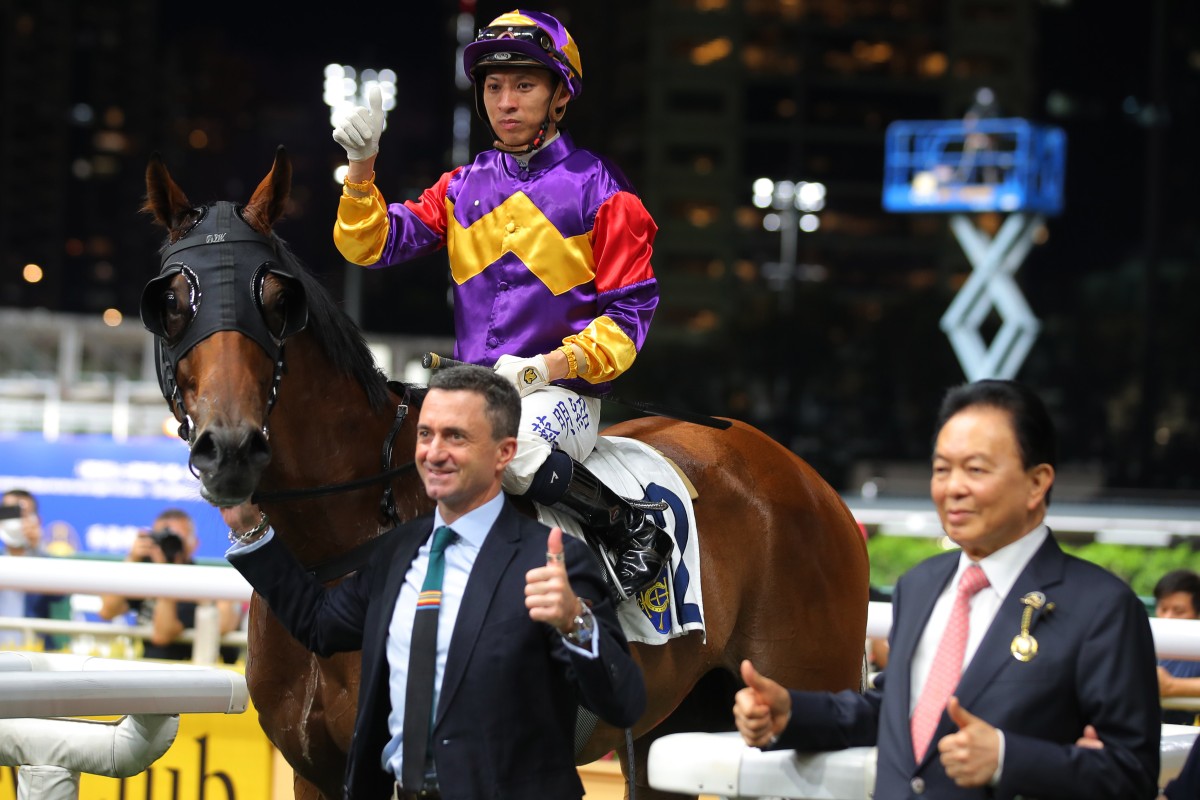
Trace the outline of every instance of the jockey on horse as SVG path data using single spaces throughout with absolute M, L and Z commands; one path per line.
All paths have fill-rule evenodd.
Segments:
M 622 173 L 593 152 L 578 148 L 560 124 L 568 102 L 583 90 L 579 48 L 563 25 L 549 14 L 516 9 L 493 20 L 464 50 L 463 67 L 475 88 L 476 112 L 490 126 L 494 148 L 445 174 L 416 200 L 387 204 L 374 181 L 374 165 L 385 120 L 379 89 L 371 90 L 368 108 L 358 107 L 337 121 L 332 136 L 346 151 L 350 163 L 333 233 L 337 248 L 348 261 L 363 266 L 389 266 L 447 247 L 454 285 L 455 359 L 490 366 L 515 383 L 523 399 L 517 454 L 504 474 L 503 489 L 544 505 L 564 508 L 581 521 L 586 536 L 604 545 L 615 561 L 617 599 L 631 596 L 653 581 L 671 555 L 673 542 L 651 516 L 611 490 L 581 463 L 597 443 L 601 398 L 632 364 L 645 340 L 659 296 L 650 260 L 656 225 Z

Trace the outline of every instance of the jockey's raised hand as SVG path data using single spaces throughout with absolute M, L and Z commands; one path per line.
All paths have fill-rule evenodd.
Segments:
M 378 153 L 380 140 L 384 126 L 384 113 L 381 89 L 377 85 L 371 87 L 368 93 L 369 108 L 358 106 L 345 113 L 335 122 L 333 130 L 333 139 L 344 148 L 350 162 L 361 162 L 372 158 Z

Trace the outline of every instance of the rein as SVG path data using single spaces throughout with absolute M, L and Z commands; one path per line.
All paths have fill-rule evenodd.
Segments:
M 415 461 L 410 461 L 395 467 L 391 466 L 395 441 L 407 416 L 409 408 L 410 393 L 408 387 L 405 387 L 403 396 L 384 442 L 381 456 L 382 460 L 381 472 L 371 476 L 350 481 L 307 488 L 261 492 L 255 491 L 250 500 L 256 504 L 286 500 L 314 498 L 352 490 L 384 482 L 415 467 Z M 381 512 L 394 526 L 400 523 L 396 509 L 395 496 L 392 488 L 389 484 L 385 489 L 380 504 Z
M 382 482 L 415 467 L 415 462 L 411 461 L 377 474 L 356 480 L 307 488 L 266 492 L 256 492 L 250 497 L 252 503 L 273 502 L 286 500 L 315 498 L 345 491 L 349 491 Z
M 403 398 L 384 442 L 382 454 L 383 471 L 375 475 L 346 482 L 310 488 L 269 492 L 255 492 L 251 498 L 251 502 L 272 501 L 312 498 L 368 486 L 385 481 L 416 466 L 414 460 L 395 467 L 390 467 L 395 440 L 408 413 L 409 389 L 405 386 Z M 309 573 L 322 583 L 331 581 L 356 571 L 369 562 L 375 550 L 400 524 L 396 509 L 394 492 L 389 484 L 381 501 L 381 511 L 392 524 L 391 528 L 348 551 L 308 569 Z

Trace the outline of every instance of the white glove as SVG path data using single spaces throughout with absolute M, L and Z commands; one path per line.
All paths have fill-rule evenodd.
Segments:
M 350 161 L 363 161 L 376 154 L 379 148 L 379 142 L 384 126 L 384 115 L 381 91 L 377 85 L 370 88 L 368 96 L 369 108 L 358 106 L 345 113 L 334 125 L 333 139 L 344 148 Z
M 499 358 L 493 367 L 496 373 L 514 384 L 522 397 L 548 384 L 548 366 L 544 355 L 539 355 L 529 358 L 521 358 L 510 355 L 504 355 Z

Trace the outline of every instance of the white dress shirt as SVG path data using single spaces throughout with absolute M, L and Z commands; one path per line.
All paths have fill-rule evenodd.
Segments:
M 445 550 L 445 567 L 437 630 L 437 646 L 433 700 L 433 708 L 437 708 L 452 634 L 470 572 L 488 534 L 503 508 L 504 494 L 500 493 L 494 498 L 459 518 L 450 527 L 458 535 Z M 432 535 L 419 549 L 407 573 L 394 609 L 388 632 L 386 651 L 389 668 L 389 690 L 391 705 L 388 721 L 391 738 L 382 751 L 383 768 L 397 776 L 402 775 L 403 727 L 411 637 L 417 602 L 427 571 L 432 541 Z M 432 531 L 445 524 L 439 510 L 435 510 Z
M 1026 535 L 977 562 L 973 562 L 965 553 L 961 554 L 957 569 L 938 597 L 913 656 L 910 673 L 910 717 L 931 671 L 935 655 L 949 619 L 961 575 L 971 564 L 979 564 L 990 584 L 980 590 L 970 601 L 968 641 L 966 645 L 961 673 L 965 672 L 999 609 L 1015 582 L 1044 542 L 1049 533 L 1047 526 L 1042 523 Z M 999 765 L 993 779 L 997 780 L 1003 765 L 1003 733 L 999 732 L 1001 741 Z

